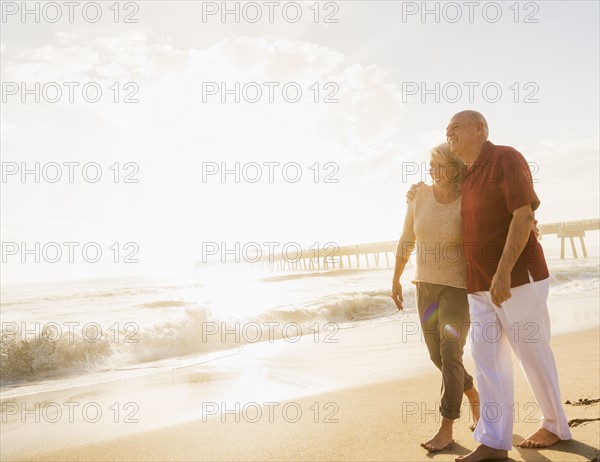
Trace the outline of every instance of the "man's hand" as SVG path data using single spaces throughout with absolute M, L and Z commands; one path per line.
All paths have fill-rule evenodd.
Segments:
M 537 226 L 538 220 L 536 219 L 534 219 L 534 223 L 532 227 L 534 234 L 534 235 L 539 242 L 540 239 L 540 234 L 539 230 Z
M 510 285 L 511 287 L 511 273 L 518 259 L 526 245 L 530 235 L 535 218 L 530 203 L 513 211 L 505 246 L 502 253 L 496 272 L 493 277 L 490 289 L 490 293 L 493 304 L 500 308 L 502 303 L 511 297 Z
M 507 274 L 503 271 L 498 270 L 494 275 L 492 279 L 490 290 L 491 299 L 495 306 L 501 309 L 501 304 L 507 300 L 512 296 L 510 291 L 511 281 L 511 274 Z
M 407 202 L 407 203 L 415 198 L 418 188 L 424 184 L 425 183 L 421 181 L 421 182 L 412 185 L 406 196 Z
M 392 290 L 392 294 L 391 296 L 395 303 L 399 311 L 403 311 L 403 304 L 402 287 L 399 281 L 394 281 L 393 283 Z

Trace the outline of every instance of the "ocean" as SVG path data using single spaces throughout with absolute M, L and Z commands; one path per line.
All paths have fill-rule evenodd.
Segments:
M 254 265 L 199 266 L 180 278 L 150 277 L 135 277 L 3 286 L 1 303 L 2 333 L 0 344 L 0 387 L 4 398 L 111 380 L 209 361 L 253 343 L 283 341 L 294 344 L 301 335 L 328 336 L 334 342 L 337 330 L 396 319 L 419 320 L 415 308 L 414 285 L 410 282 L 414 267 L 408 266 L 402 278 L 405 302 L 403 312 L 398 311 L 389 296 L 393 269 L 351 269 L 332 271 L 275 272 L 259 271 Z M 548 259 L 551 275 L 550 297 L 563 297 L 571 294 L 598 293 L 600 281 L 598 256 L 581 259 Z

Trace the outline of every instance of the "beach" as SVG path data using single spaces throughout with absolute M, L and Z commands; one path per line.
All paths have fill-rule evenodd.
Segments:
M 563 404 L 574 438 L 543 450 L 510 448 L 511 462 L 600 462 L 600 1 L 304 1 L 296 2 L 127 0 L 106 2 L 1 1 L 0 230 L 0 462 L 69 461 L 451 461 L 476 449 L 469 401 L 464 397 L 450 447 L 430 454 L 420 444 L 446 445 L 450 438 L 439 408 L 443 389 L 445 415 L 455 417 L 457 394 L 472 383 L 462 372 L 457 345 L 428 345 L 446 380 L 432 362 L 421 325 L 441 328 L 437 334 L 466 340 L 463 363 L 486 399 L 508 376 L 508 349 L 485 344 L 509 335 L 515 351 L 523 353 L 549 428 L 555 428 L 547 406 L 557 407 L 554 367 L 545 347 L 551 337 Z M 543 417 L 517 360 L 513 357 L 515 397 L 497 391 L 482 410 L 482 418 L 514 420 L 514 445 L 535 433 Z M 501 328 L 494 324 L 494 311 L 481 312 L 471 296 L 473 329 L 466 320 L 465 288 L 505 304 L 514 288 Z M 475 346 L 483 388 L 478 385 L 472 353 L 473 330 L 486 338 Z M 493 446 L 510 447 L 508 430 L 490 438 L 484 441 Z M 542 302 L 547 287 L 551 335 Z
M 325 342 L 323 336 L 305 335 L 292 342 L 287 339 L 257 343 L 214 358 L 167 370 L 66 389 L 58 389 L 2 400 L 5 419 L 10 401 L 31 410 L 39 403 L 44 403 L 35 423 L 35 413 L 13 412 L 2 426 L 2 460 L 332 460 L 447 461 L 476 447 L 472 437 L 468 406 L 464 406 L 462 418 L 454 424 L 454 446 L 439 453 L 429 454 L 418 444 L 433 435 L 439 424 L 438 404 L 441 375 L 431 364 L 413 321 L 395 319 L 338 330 L 333 342 Z M 597 400 L 600 396 L 600 371 L 598 317 L 598 295 L 551 296 L 549 306 L 554 327 L 553 348 L 559 371 L 562 401 L 576 403 L 580 400 Z M 580 405 L 564 404 L 568 420 L 580 419 L 571 425 L 574 439 L 543 450 L 513 448 L 508 454 L 513 461 L 584 461 L 597 459 L 600 440 L 600 402 L 584 402 Z M 538 428 L 540 414 L 523 375 L 515 361 L 515 407 L 514 444 Z M 468 371 L 475 373 L 468 341 L 464 359 Z M 79 410 L 96 403 L 84 420 Z M 97 409 L 104 412 L 102 419 L 93 422 Z M 564 317 L 576 322 L 557 325 Z M 64 412 L 74 401 L 70 418 Z M 63 408 L 60 419 L 54 411 Z

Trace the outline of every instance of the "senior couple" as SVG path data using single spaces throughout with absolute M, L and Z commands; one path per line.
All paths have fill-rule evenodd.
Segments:
M 572 437 L 560 399 L 557 368 L 550 346 L 550 324 L 547 306 L 549 275 L 542 249 L 535 235 L 534 212 L 541 203 L 534 191 L 529 167 L 523 156 L 512 147 L 494 145 L 488 139 L 488 125 L 483 115 L 475 111 L 463 111 L 453 116 L 446 130 L 447 142 L 431 150 L 430 173 L 434 184 L 413 186 L 408 194 L 409 201 L 402 234 L 398 243 L 391 298 L 402 311 L 403 301 L 400 279 L 409 256 L 416 245 L 416 298 L 423 335 L 432 361 L 442 373 L 440 409 L 442 420 L 438 433 L 420 445 L 432 453 L 446 448 L 453 444 L 452 424 L 459 417 L 463 393 L 468 397 L 474 422 L 474 438 L 481 444 L 469 454 L 457 457 L 456 461 L 469 462 L 507 459 L 512 443 L 514 396 L 512 352 L 516 355 L 543 415 L 540 428 L 518 445 L 527 448 L 544 448 Z M 462 356 L 470 325 L 479 394 L 475 388 L 473 378 L 463 367 Z

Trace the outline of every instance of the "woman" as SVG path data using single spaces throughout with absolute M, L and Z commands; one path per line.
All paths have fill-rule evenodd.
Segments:
M 466 264 L 462 250 L 462 231 L 460 182 L 464 163 L 450 151 L 448 145 L 444 143 L 432 149 L 429 172 L 433 180 L 433 185 L 423 185 L 417 189 L 416 196 L 408 205 L 402 235 L 398 243 L 392 290 L 392 297 L 399 310 L 403 309 L 402 287 L 399 281 L 416 243 L 416 266 L 415 279 L 417 304 L 422 330 L 431 360 L 442 373 L 441 407 L 442 422 L 438 432 L 421 446 L 431 452 L 439 451 L 448 447 L 453 443 L 452 427 L 454 420 L 459 417 L 463 391 L 469 400 L 475 425 L 479 417 L 478 394 L 473 384 L 473 378 L 465 369 L 462 362 L 463 351 L 469 327 L 469 311 L 466 287 Z

